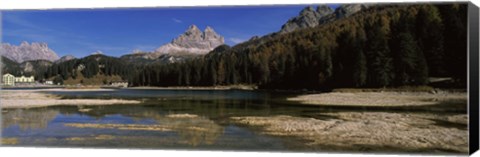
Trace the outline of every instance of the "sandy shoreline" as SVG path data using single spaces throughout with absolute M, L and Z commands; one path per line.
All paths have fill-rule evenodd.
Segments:
M 382 111 L 371 112 L 367 111 L 317 112 L 307 116 L 298 117 L 289 115 L 257 116 L 239 116 L 227 118 L 232 123 L 258 129 L 261 134 L 276 136 L 294 137 L 305 140 L 305 144 L 312 150 L 352 151 L 389 151 L 412 152 L 453 152 L 464 153 L 468 152 L 468 114 L 452 113 L 445 114 L 441 112 L 418 113 L 414 112 L 401 112 L 397 113 Z M 332 93 L 312 94 L 303 95 L 287 100 L 316 105 L 369 106 L 397 106 L 432 105 L 445 101 L 466 101 L 467 97 L 466 93 L 438 93 L 434 94 L 419 92 L 359 92 L 355 93 L 333 92 Z M 34 90 L 2 90 L 0 96 L 0 108 L 28 108 L 61 105 L 105 105 L 128 104 L 138 104 L 142 101 L 115 99 L 106 100 L 102 99 L 62 99 L 57 96 L 45 92 L 52 91 L 71 92 L 80 91 L 112 91 L 116 89 L 38 89 Z M 65 126 L 79 128 L 90 128 L 150 131 L 173 131 L 178 130 L 187 135 L 200 133 L 199 137 L 207 134 L 217 138 L 223 130 L 215 122 L 194 114 L 171 114 L 159 117 L 150 116 L 159 121 L 159 125 L 101 124 L 80 124 L 72 123 Z M 81 142 L 91 140 L 88 138 L 79 138 L 70 139 Z M 2 140 L 2 143 L 17 143 L 15 139 Z M 172 125 L 160 125 L 168 122 L 173 122 Z M 193 139 L 193 146 L 200 142 Z M 101 135 L 100 139 L 107 138 Z
M 102 105 L 125 104 L 138 104 L 142 102 L 135 100 L 111 99 L 107 100 L 101 99 L 61 99 L 60 97 L 50 94 L 44 93 L 42 92 L 49 91 L 60 91 L 64 92 L 87 91 L 110 91 L 114 89 L 37 89 L 35 90 L 2 90 L 0 97 L 0 108 L 25 108 L 40 107 L 62 105 L 73 105 L 71 106 L 84 105 L 86 106 L 91 105 Z
M 310 94 L 306 94 L 294 97 L 287 98 L 288 101 L 294 101 L 302 103 L 300 104 L 317 105 L 340 106 L 355 106 L 378 107 L 389 107 L 416 106 L 435 105 L 447 101 L 467 101 L 467 95 L 465 92 L 457 93 L 435 93 L 435 94 L 424 92 L 329 92 L 331 93 Z M 44 92 L 60 91 L 63 92 L 90 91 L 113 91 L 117 89 L 107 89 L 103 88 L 91 89 L 69 89 L 56 88 L 52 89 L 39 89 L 13 90 L 5 89 L 1 90 L 1 97 L 0 107 L 5 108 L 23 108 L 62 105 L 101 105 L 124 104 L 137 104 L 142 102 L 134 100 L 112 99 L 107 100 L 101 99 L 61 99 L 53 95 L 45 93 Z M 230 86 L 223 87 L 141 87 L 127 88 L 130 89 L 151 89 L 186 90 L 224 90 L 237 89 Z
M 412 106 L 435 105 L 445 101 L 463 101 L 467 102 L 467 93 L 439 93 L 435 94 L 424 92 L 330 92 L 332 93 L 310 94 L 302 95 L 295 97 L 287 98 L 287 100 L 292 101 L 297 101 L 303 104 L 316 105 L 343 106 L 375 106 L 379 107 L 386 106 Z
M 333 117 L 324 119 L 301 117 L 295 117 L 283 115 L 268 117 L 231 117 L 232 122 L 239 124 L 260 128 L 260 132 L 264 134 L 276 136 L 291 136 L 306 140 L 306 144 L 318 149 L 334 151 L 384 151 L 417 152 L 427 151 L 431 152 L 432 150 L 464 153 L 468 152 L 468 132 L 467 127 L 468 119 L 466 114 L 452 115 L 419 114 L 409 113 L 368 112 L 339 112 L 337 113 L 322 113 L 323 116 L 329 116 Z M 444 126 L 438 124 L 438 120 L 461 125 L 460 127 Z
M 248 85 L 233 85 L 229 86 L 181 86 L 163 87 L 156 87 L 148 86 L 130 87 L 125 89 L 153 89 L 172 90 L 230 90 L 234 89 L 249 90 L 254 90 L 258 88 L 259 87 Z

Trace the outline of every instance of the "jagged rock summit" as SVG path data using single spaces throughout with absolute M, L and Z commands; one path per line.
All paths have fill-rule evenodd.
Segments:
M 303 9 L 298 16 L 292 18 L 285 23 L 281 28 L 280 33 L 286 33 L 305 28 L 314 27 L 323 24 L 345 17 L 347 17 L 357 12 L 368 8 L 372 4 L 345 4 L 340 6 L 334 10 L 330 7 L 326 5 L 319 5 L 315 10 L 311 5 Z
M 224 37 L 216 33 L 213 28 L 207 26 L 203 32 L 195 25 L 191 25 L 186 32 L 182 34 L 178 37 L 174 39 L 169 43 L 162 46 L 158 48 L 154 52 L 150 54 L 150 57 L 157 58 L 165 54 L 205 54 L 212 50 L 218 46 L 224 44 Z
M 347 17 L 355 13 L 368 8 L 372 5 L 370 4 L 345 4 L 336 9 L 335 13 L 337 18 Z
M 319 20 L 323 17 L 334 12 L 334 10 L 328 6 L 324 5 L 319 5 L 316 10 L 311 6 L 307 7 L 301 11 L 299 15 L 290 19 L 287 23 L 283 25 L 281 31 L 279 32 L 283 33 L 290 32 L 298 29 L 312 27 L 316 26 L 319 24 Z
M 71 60 L 76 59 L 77 58 L 72 55 L 66 55 L 64 56 L 59 59 L 55 61 L 55 63 L 59 63 Z
M 24 41 L 19 46 L 8 44 L 10 43 L 2 43 L 0 47 L 0 55 L 1 55 L 10 59 L 18 63 L 21 63 L 25 61 L 36 60 L 45 60 L 52 61 L 52 62 L 58 59 L 59 58 L 57 54 L 52 50 L 50 49 L 46 43 L 36 43 L 34 42 L 30 44 L 30 43 Z

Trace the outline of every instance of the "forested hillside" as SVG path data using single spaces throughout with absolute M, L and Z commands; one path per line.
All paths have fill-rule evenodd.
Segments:
M 4 74 L 9 73 L 13 75 L 21 75 L 21 71 L 20 64 L 14 61 L 13 61 L 6 57 L 2 56 L 0 56 L 1 60 L 1 66 L 3 75 Z
M 28 76 L 34 76 L 35 78 L 36 79 L 42 81 L 46 79 L 45 76 L 45 74 L 47 70 L 52 64 L 52 62 L 48 60 L 43 60 L 32 60 L 23 62 L 19 65 L 21 69 L 20 71 L 24 74 Z
M 113 76 L 119 76 L 125 80 L 130 80 L 132 76 L 136 73 L 134 66 L 118 58 L 98 54 L 96 55 L 91 55 L 81 59 L 74 59 L 58 63 L 53 64 L 50 68 L 48 68 L 45 74 L 45 78 L 54 78 L 55 83 L 61 83 L 65 80 L 70 79 L 76 79 L 80 73 L 82 78 L 92 78 L 98 75 Z
M 134 86 L 202 86 L 244 84 L 256 84 L 263 88 L 302 89 L 328 89 L 342 87 L 391 87 L 409 85 L 427 85 L 429 77 L 453 77 L 457 86 L 465 86 L 467 73 L 466 61 L 467 43 L 467 4 L 439 4 L 437 5 L 410 5 L 388 6 L 375 6 L 346 18 L 312 28 L 303 29 L 289 33 L 272 35 L 266 38 L 248 42 L 233 47 L 221 46 L 203 57 L 181 63 L 144 65 L 137 67 L 138 71 L 130 81 Z

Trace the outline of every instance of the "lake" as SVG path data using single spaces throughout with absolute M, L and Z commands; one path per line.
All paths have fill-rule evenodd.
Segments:
M 7 139 L 6 145 L 36 146 L 47 147 L 74 147 L 172 149 L 225 150 L 285 151 L 308 151 L 331 150 L 329 146 L 310 146 L 307 140 L 294 136 L 277 136 L 266 133 L 259 127 L 232 122 L 231 117 L 270 117 L 278 115 L 326 120 L 336 118 L 332 116 L 323 116 L 318 113 L 347 112 L 358 112 L 419 113 L 419 114 L 436 112 L 455 115 L 464 113 L 466 109 L 454 104 L 431 106 L 403 107 L 346 107 L 301 105 L 297 102 L 286 101 L 287 97 L 300 94 L 295 93 L 260 91 L 234 90 L 180 90 L 158 89 L 120 89 L 109 91 L 55 91 L 47 93 L 58 95 L 64 99 L 81 98 L 109 99 L 116 98 L 142 100 L 141 104 L 127 105 L 84 106 L 80 103 L 76 106 L 57 106 L 22 109 L 2 109 L 2 138 Z M 435 123 L 435 125 L 451 128 L 465 129 L 466 125 L 451 123 Z M 448 149 L 441 152 L 450 152 Z

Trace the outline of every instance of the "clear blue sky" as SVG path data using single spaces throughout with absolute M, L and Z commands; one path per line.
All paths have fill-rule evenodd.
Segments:
M 60 56 L 71 54 L 77 57 L 84 57 L 96 51 L 102 51 L 105 55 L 118 56 L 130 53 L 134 50 L 152 51 L 162 45 L 169 42 L 187 29 L 189 25 L 196 24 L 202 31 L 207 26 L 214 28 L 216 32 L 225 37 L 225 42 L 229 45 L 234 45 L 239 42 L 244 41 L 255 35 L 261 36 L 280 30 L 281 26 L 290 18 L 298 15 L 305 5 L 297 5 L 293 6 L 258 6 L 224 7 L 201 7 L 167 8 L 107 9 L 58 10 L 28 10 L 2 11 L 3 33 L 3 42 L 18 45 L 23 41 L 32 42 L 44 42 Z M 336 4 L 330 7 L 337 7 Z

